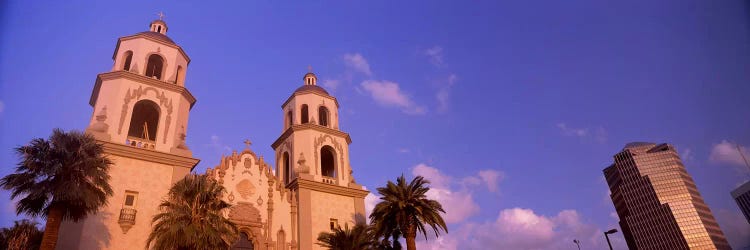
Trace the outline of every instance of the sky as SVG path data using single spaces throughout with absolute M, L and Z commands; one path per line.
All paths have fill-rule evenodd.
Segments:
M 420 174 L 432 181 L 430 196 L 444 204 L 450 233 L 439 238 L 420 239 L 420 249 L 479 249 L 486 245 L 506 249 L 574 249 L 573 239 L 581 240 L 583 249 L 603 249 L 606 245 L 602 232 L 619 226 L 602 172 L 626 143 L 636 141 L 673 144 L 733 247 L 750 246 L 750 228 L 728 192 L 750 178 L 735 145 L 740 145 L 750 156 L 750 8 L 744 1 L 406 1 L 243 1 L 218 3 L 207 1 L 71 1 L 2 1 L 0 9 L 0 176 L 11 173 L 19 159 L 11 150 L 36 138 L 49 136 L 53 128 L 84 130 L 93 112 L 88 102 L 97 74 L 110 71 L 117 38 L 145 31 L 161 10 L 170 29 L 167 35 L 179 44 L 193 60 L 187 69 L 186 86 L 198 100 L 191 112 L 186 142 L 201 161 L 194 171 L 200 173 L 218 164 L 221 155 L 244 149 L 243 139 L 251 139 L 253 151 L 272 160 L 271 144 L 281 133 L 283 121 L 281 105 L 300 84 L 309 65 L 319 78 L 319 83 L 339 100 L 341 129 L 351 135 L 350 158 L 356 181 L 372 190 L 403 174 L 410 178 Z M 7 191 L 0 191 L 0 226 L 10 226 L 17 217 Z M 611 236 L 615 249 L 627 249 L 620 232 Z M 374 193 L 365 199 L 369 207 L 378 200 Z

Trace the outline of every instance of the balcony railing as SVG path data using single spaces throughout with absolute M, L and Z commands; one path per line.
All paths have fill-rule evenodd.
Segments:
M 131 225 L 135 224 L 135 220 L 137 211 L 136 209 L 128 208 L 122 208 L 120 213 L 118 222 L 121 224 L 129 224 Z
M 323 176 L 322 179 L 323 183 L 330 184 L 331 184 L 335 185 L 336 183 L 336 179 L 332 177 Z
M 134 147 L 152 150 L 156 149 L 155 148 L 155 141 L 148 140 L 141 138 L 136 137 L 128 136 L 124 144 Z

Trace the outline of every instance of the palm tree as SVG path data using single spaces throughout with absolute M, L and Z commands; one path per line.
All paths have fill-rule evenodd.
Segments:
M 173 185 L 169 191 L 167 199 L 160 204 L 160 213 L 154 216 L 152 223 L 153 227 L 148 239 L 146 249 L 228 249 L 238 238 L 238 230 L 234 224 L 222 215 L 222 211 L 231 206 L 220 198 L 226 193 L 225 188 L 217 182 L 205 175 L 190 174 Z
M 46 217 L 46 225 L 40 250 L 55 249 L 57 241 L 59 228 L 62 220 L 78 221 L 97 211 L 107 203 L 107 198 L 113 194 L 109 181 L 110 177 L 108 171 L 112 163 L 104 154 L 103 146 L 96 141 L 93 136 L 76 131 L 65 132 L 59 129 L 55 129 L 49 139 L 38 138 L 31 141 L 29 145 L 17 147 L 15 151 L 21 158 L 15 172 L 0 179 L 0 186 L 7 190 L 12 190 L 11 199 L 20 198 L 16 206 L 17 214 L 24 213 L 33 217 Z
M 419 231 L 427 238 L 427 227 L 431 228 L 438 237 L 440 229 L 447 233 L 447 227 L 440 213 L 445 213 L 440 203 L 434 200 L 427 199 L 426 194 L 429 189 L 426 185 L 430 183 L 421 176 L 417 176 L 409 184 L 403 175 L 398 178 L 396 183 L 389 181 L 385 187 L 377 188 L 378 193 L 382 196 L 380 201 L 374 208 L 369 217 L 374 225 L 375 235 L 386 239 L 399 235 L 403 235 L 406 240 L 408 250 L 416 250 L 415 239 Z
M 374 238 L 370 228 L 364 223 L 358 223 L 351 230 L 346 224 L 345 228 L 337 227 L 331 233 L 321 232 L 318 236 L 317 240 L 319 241 L 317 244 L 330 250 L 357 250 L 372 249 L 377 246 L 378 242 Z
M 44 233 L 37 228 L 38 223 L 23 219 L 24 220 L 14 222 L 14 226 L 10 228 L 4 228 L 0 229 L 0 249 L 16 250 L 33 249 L 38 249 L 42 240 L 43 234 Z

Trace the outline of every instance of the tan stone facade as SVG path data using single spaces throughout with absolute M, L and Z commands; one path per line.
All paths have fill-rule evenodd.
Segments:
M 114 63 L 111 71 L 98 75 L 89 102 L 94 111 L 87 130 L 105 145 L 105 151 L 114 162 L 110 172 L 114 194 L 100 212 L 80 222 L 62 222 L 58 249 L 143 249 L 151 229 L 151 219 L 158 211 L 158 205 L 173 184 L 191 172 L 198 162 L 185 142 L 189 113 L 196 101 L 185 85 L 185 77 L 190 60 L 183 49 L 166 36 L 167 26 L 161 19 L 150 23 L 149 31 L 119 38 L 113 57 Z M 347 226 L 364 220 L 364 197 L 369 193 L 355 182 L 349 159 L 350 136 L 339 129 L 337 100 L 316 84 L 317 77 L 309 73 L 303 77 L 304 85 L 295 91 L 282 105 L 282 131 L 278 139 L 273 143 L 275 166 L 267 164 L 263 157 L 255 154 L 248 146 L 241 152 L 222 157 L 218 166 L 207 169 L 206 173 L 221 183 L 227 190 L 224 200 L 233 205 L 224 214 L 239 226 L 243 239 L 237 244 L 255 249 L 321 249 L 315 243 L 319 233 L 330 231 L 332 226 Z

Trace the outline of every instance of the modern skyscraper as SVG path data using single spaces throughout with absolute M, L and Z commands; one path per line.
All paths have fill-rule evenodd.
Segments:
M 614 155 L 614 163 L 603 170 L 609 186 L 612 200 L 620 220 L 620 226 L 630 249 L 731 249 L 724 235 L 708 207 L 702 198 L 692 178 L 687 172 L 676 151 L 671 145 L 640 142 L 626 144 L 622 151 Z
M 749 223 L 750 223 L 750 180 L 742 185 L 731 192 L 732 197 L 734 198 L 738 205 L 740 209 Z

